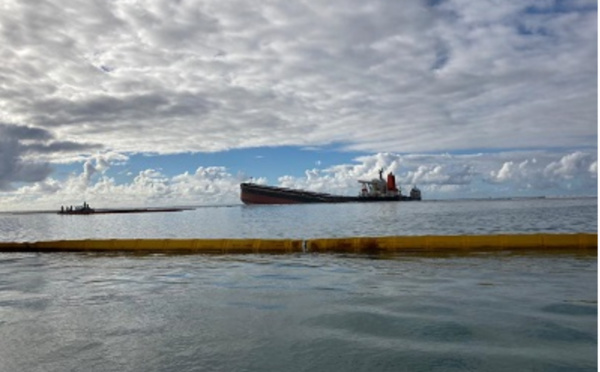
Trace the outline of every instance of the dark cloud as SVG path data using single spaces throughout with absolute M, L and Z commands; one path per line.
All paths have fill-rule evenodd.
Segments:
M 26 127 L 11 126 L 0 123 L 0 190 L 10 189 L 11 183 L 22 182 L 34 182 L 43 180 L 50 174 L 52 170 L 48 163 L 29 162 L 22 160 L 21 156 L 24 151 L 24 147 L 21 143 L 21 140 L 44 139 L 50 138 L 49 134 L 44 130 Z
M 0 123 L 0 190 L 10 189 L 14 183 L 29 183 L 42 181 L 52 172 L 52 168 L 48 160 L 42 160 L 42 155 L 54 155 L 58 153 L 79 152 L 86 152 L 101 149 L 102 145 L 79 143 L 68 141 L 56 141 L 51 132 L 41 128 Z
M 51 133 L 44 129 L 27 126 L 10 125 L 8 124 L 0 123 L 0 138 L 6 140 L 31 140 L 44 141 L 52 139 L 53 137 Z
M 69 141 L 52 141 L 52 142 L 45 144 L 38 143 L 26 145 L 23 145 L 23 149 L 28 153 L 41 154 L 47 154 L 64 153 L 71 152 L 88 153 L 95 150 L 100 150 L 105 146 L 98 144 L 80 143 Z
M 44 125 L 54 126 L 75 125 L 83 123 L 91 123 L 112 122 L 128 125 L 137 120 L 158 120 L 162 118 L 175 119 L 188 116 L 198 118 L 204 115 L 209 111 L 212 104 L 202 96 L 186 93 L 179 93 L 172 95 L 162 95 L 155 93 L 149 94 L 135 94 L 119 97 L 105 95 L 89 96 L 81 100 L 74 100 L 51 98 L 36 102 L 32 107 L 40 114 L 34 118 L 35 122 Z

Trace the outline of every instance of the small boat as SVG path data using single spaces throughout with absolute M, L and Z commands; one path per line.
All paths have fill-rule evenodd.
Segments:
M 401 201 L 421 200 L 421 191 L 414 186 L 409 195 L 409 196 L 402 195 L 400 190 L 396 187 L 395 176 L 390 172 L 387 176 L 387 180 L 382 179 L 383 170 L 379 170 L 379 179 L 363 180 L 358 181 L 362 186 L 358 196 L 349 196 L 335 195 L 298 189 L 262 185 L 251 183 L 240 183 L 241 193 L 240 198 L 243 203 L 248 204 L 291 204 L 314 203 L 329 203 L 362 202 Z
M 177 207 L 163 208 L 132 208 L 110 209 L 94 209 L 90 207 L 88 203 L 84 202 L 82 206 L 75 206 L 77 207 L 69 206 L 67 207 L 61 206 L 61 208 L 58 212 L 59 215 L 79 215 L 102 214 L 112 214 L 135 213 L 169 212 L 179 212 L 187 210 L 191 210 L 194 208 L 181 208 Z
M 95 213 L 95 210 L 90 207 L 88 203 L 84 202 L 82 206 L 66 206 L 68 207 L 61 206 L 61 210 L 57 213 L 59 214 L 78 215 L 84 215 L 91 214 Z

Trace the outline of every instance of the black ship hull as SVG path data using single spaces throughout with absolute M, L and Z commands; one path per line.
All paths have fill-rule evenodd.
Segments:
M 293 204 L 316 203 L 335 203 L 358 202 L 379 202 L 402 201 L 413 200 L 409 197 L 400 195 L 388 196 L 342 196 L 295 189 L 261 185 L 249 183 L 241 183 L 241 201 L 246 204 Z

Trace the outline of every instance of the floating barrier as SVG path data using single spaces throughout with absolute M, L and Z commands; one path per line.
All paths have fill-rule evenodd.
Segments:
M 302 252 L 302 240 L 250 239 L 112 239 L 110 240 L 70 240 L 12 243 L 0 243 L 0 252 L 110 252 L 170 253 L 177 253 L 190 254 L 194 253 L 221 254 L 250 253 L 285 253 Z
M 516 250 L 536 250 L 540 251 L 569 250 L 597 250 L 598 243 L 597 234 L 518 234 L 514 235 L 466 235 L 444 236 L 421 236 L 367 237 L 336 239 L 316 239 L 308 241 L 308 251 L 313 252 L 379 253 L 440 252 L 475 251 Z
M 486 251 L 546 251 L 550 252 L 565 251 L 583 251 L 597 255 L 598 239 L 597 234 L 580 234 L 534 234 L 488 235 L 424 236 L 362 237 L 301 240 L 285 239 L 120 239 L 98 240 L 71 240 L 28 242 L 0 242 L 0 252 L 129 252 L 152 253 L 175 253 L 190 254 L 197 253 L 220 254 L 255 253 L 327 253 L 331 252 L 342 253 L 373 254 L 400 253 L 432 253 Z

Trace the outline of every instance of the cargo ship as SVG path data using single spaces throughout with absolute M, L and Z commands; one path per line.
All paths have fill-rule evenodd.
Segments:
M 379 170 L 379 179 L 363 180 L 358 181 L 361 185 L 360 193 L 356 196 L 349 196 L 335 195 L 298 189 L 262 185 L 251 183 L 240 183 L 241 192 L 240 199 L 245 204 L 290 204 L 313 203 L 329 203 L 362 202 L 401 201 L 412 201 L 421 200 L 421 193 L 419 189 L 415 187 L 412 188 L 408 196 L 402 194 L 400 190 L 396 187 L 395 176 L 390 172 L 387 176 L 387 181 L 382 178 L 383 171 Z

